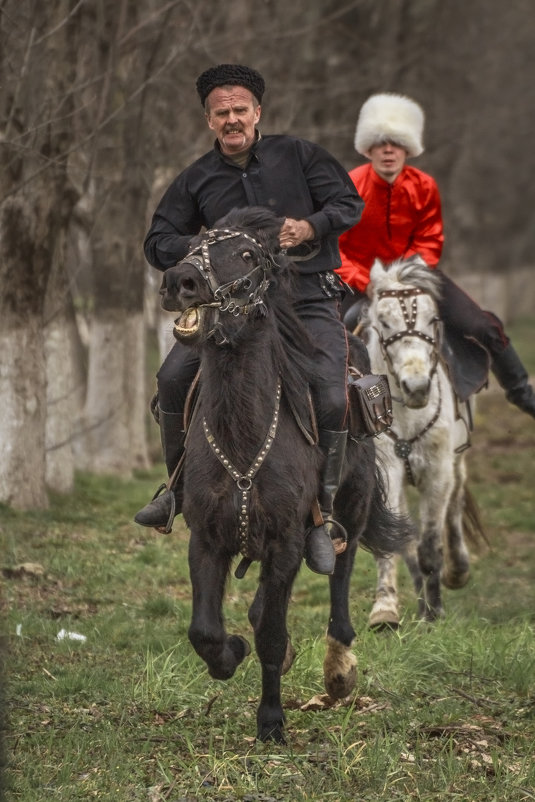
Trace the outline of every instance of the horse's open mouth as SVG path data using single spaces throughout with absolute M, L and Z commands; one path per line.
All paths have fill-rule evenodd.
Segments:
M 198 333 L 201 324 L 202 310 L 198 307 L 189 307 L 181 313 L 181 315 L 175 320 L 174 331 L 175 337 L 184 338 L 190 337 Z

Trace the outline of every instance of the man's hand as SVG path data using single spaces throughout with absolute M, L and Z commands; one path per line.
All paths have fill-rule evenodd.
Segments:
M 306 241 L 315 239 L 316 235 L 314 229 L 310 223 L 305 220 L 297 220 L 290 218 L 286 218 L 281 228 L 279 237 L 281 247 L 285 249 L 289 248 L 293 248 Z

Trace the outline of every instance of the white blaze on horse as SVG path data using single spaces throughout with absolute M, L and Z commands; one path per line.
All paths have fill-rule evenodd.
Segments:
M 368 311 L 366 338 L 373 372 L 388 375 L 393 403 L 393 426 L 376 439 L 377 452 L 387 478 L 389 503 L 394 511 L 409 512 L 405 489 L 412 484 L 418 492 L 419 524 L 417 533 L 403 555 L 413 579 L 418 597 L 418 613 L 423 619 L 432 620 L 443 615 L 441 583 L 451 589 L 463 587 L 470 577 L 470 559 L 466 539 L 476 542 L 484 536 L 474 501 L 466 486 L 465 450 L 469 444 L 472 411 L 457 399 L 443 356 L 442 325 L 439 318 L 437 302 L 440 296 L 440 278 L 419 256 L 399 260 L 386 267 L 377 259 L 371 270 L 372 299 Z M 378 575 L 375 600 L 368 623 L 374 627 L 399 625 L 399 616 L 395 557 L 377 559 Z

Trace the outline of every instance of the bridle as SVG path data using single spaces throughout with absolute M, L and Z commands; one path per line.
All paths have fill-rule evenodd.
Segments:
M 433 337 L 416 328 L 417 304 L 417 296 L 428 294 L 420 288 L 415 287 L 398 290 L 384 290 L 377 293 L 379 299 L 385 297 L 397 298 L 400 304 L 405 324 L 405 328 L 386 338 L 376 329 L 382 353 L 391 374 L 399 388 L 399 381 L 387 348 L 392 344 L 406 337 L 417 337 L 432 346 L 433 362 L 430 373 L 430 380 L 435 376 L 439 360 L 440 332 L 440 318 L 437 316 L 432 319 L 433 327 Z M 441 412 L 442 400 L 440 381 L 438 387 L 438 402 L 436 410 L 433 416 L 418 433 L 408 440 L 400 438 L 391 427 L 384 433 L 394 441 L 394 450 L 397 456 L 404 462 L 407 478 L 411 485 L 415 484 L 414 476 L 409 459 L 413 444 L 417 441 L 433 427 L 438 420 Z M 411 298 L 410 309 L 407 304 L 408 298 Z M 393 400 L 404 403 L 400 400 L 393 396 Z
M 266 310 L 263 298 L 270 285 L 268 274 L 276 265 L 266 253 L 262 245 L 252 236 L 244 232 L 227 229 L 211 229 L 206 231 L 200 244 L 193 248 L 180 263 L 180 265 L 189 264 L 196 268 L 209 287 L 214 300 L 210 303 L 200 304 L 198 308 L 207 307 L 216 309 L 214 325 L 208 336 L 217 337 L 219 345 L 229 342 L 223 333 L 219 319 L 219 313 L 226 313 L 236 317 L 250 314 L 254 309 L 264 314 Z M 259 258 L 258 264 L 246 273 L 231 281 L 221 284 L 217 280 L 210 257 L 210 247 L 226 240 L 241 237 L 252 243 Z M 259 280 L 254 285 L 253 278 L 257 272 L 261 274 Z
M 439 359 L 440 319 L 437 315 L 431 321 L 433 325 L 433 337 L 416 328 L 417 306 L 417 296 L 429 294 L 417 286 L 404 289 L 379 291 L 377 295 L 378 299 L 386 297 L 395 298 L 399 301 L 405 324 L 405 328 L 385 338 L 382 333 L 376 329 L 382 354 L 399 388 L 399 382 L 387 347 L 406 337 L 413 337 L 421 339 L 432 346 L 433 363 L 431 368 L 430 377 L 432 378 L 436 371 Z M 408 298 L 412 299 L 409 308 L 406 302 Z

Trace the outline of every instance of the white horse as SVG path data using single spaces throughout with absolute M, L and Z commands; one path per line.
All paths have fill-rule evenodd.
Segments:
M 388 375 L 393 405 L 393 426 L 376 439 L 377 451 L 386 475 L 389 504 L 394 510 L 407 513 L 406 487 L 411 484 L 417 489 L 419 503 L 419 528 L 404 557 L 416 587 L 419 617 L 431 621 L 443 615 L 441 582 L 448 588 L 461 588 L 470 577 L 470 559 L 464 536 L 476 540 L 478 535 L 484 537 L 475 504 L 466 487 L 465 449 L 469 446 L 471 411 L 456 398 L 441 352 L 442 327 L 438 314 L 437 302 L 440 292 L 440 279 L 419 256 L 404 260 L 399 260 L 386 267 L 377 259 L 371 270 L 372 299 L 369 307 L 366 336 L 373 372 Z M 377 558 L 378 575 L 375 600 L 369 619 L 371 627 L 397 626 L 399 622 L 395 557 Z

